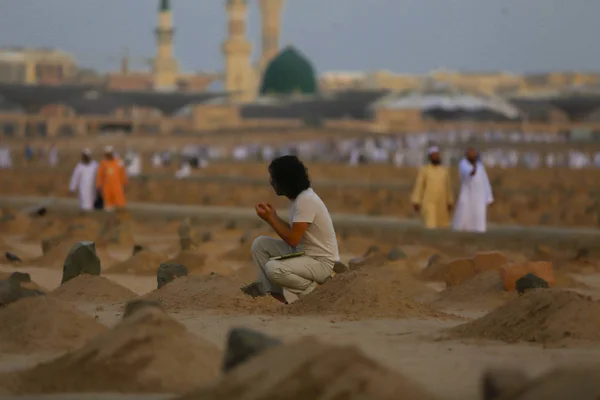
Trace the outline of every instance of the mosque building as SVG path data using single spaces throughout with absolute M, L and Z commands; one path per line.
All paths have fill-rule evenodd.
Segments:
M 204 92 L 210 84 L 219 79 L 219 74 L 210 74 L 194 73 L 188 74 L 181 72 L 179 64 L 174 54 L 175 29 L 173 27 L 173 12 L 170 0 L 160 0 L 158 10 L 158 23 L 155 30 L 156 44 L 156 55 L 151 61 L 151 71 L 129 71 L 127 57 L 122 62 L 121 71 L 107 74 L 106 87 L 111 90 L 167 91 Z
M 261 41 L 261 54 L 257 64 L 253 66 L 251 61 L 252 44 L 246 37 L 246 25 L 248 0 L 227 0 L 228 24 L 228 36 L 223 45 L 223 51 L 225 62 L 225 90 L 232 94 L 233 102 L 249 103 L 261 96 L 305 94 L 316 94 L 318 85 L 315 70 L 309 60 L 296 49 L 290 46 L 280 50 L 279 46 L 281 26 L 281 14 L 285 0 L 259 0 L 261 15 L 262 34 Z
M 292 95 L 296 94 L 313 95 L 318 93 L 318 87 L 317 78 L 313 67 L 309 60 L 293 47 L 286 47 L 286 48 L 274 58 L 270 62 L 264 72 L 260 89 L 260 95 Z
M 129 70 L 125 59 L 120 72 L 108 74 L 107 87 L 112 90 L 193 91 L 207 91 L 216 81 L 221 81 L 223 89 L 230 94 L 230 101 L 237 103 L 245 103 L 252 102 L 259 96 L 302 94 L 316 94 L 318 83 L 313 66 L 298 50 L 288 46 L 284 50 L 280 50 L 281 16 L 285 0 L 258 0 L 261 18 L 261 50 L 257 61 L 253 63 L 252 56 L 253 46 L 247 35 L 248 0 L 226 0 L 227 24 L 227 35 L 222 45 L 222 51 L 224 64 L 222 74 L 183 74 L 174 53 L 175 30 L 173 26 L 173 13 L 171 0 L 159 0 L 158 23 L 155 31 L 156 41 L 156 55 L 151 61 L 152 68 L 151 72 Z

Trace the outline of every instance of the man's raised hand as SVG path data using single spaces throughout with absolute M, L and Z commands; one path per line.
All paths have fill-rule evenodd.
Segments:
M 276 212 L 272 205 L 265 203 L 258 203 L 255 207 L 256 214 L 262 219 L 266 221 L 267 221 L 271 220 L 275 215 L 276 217 Z

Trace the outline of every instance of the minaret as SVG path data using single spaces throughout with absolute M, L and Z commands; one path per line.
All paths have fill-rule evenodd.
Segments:
M 228 36 L 223 44 L 222 49 L 225 59 L 225 89 L 229 92 L 235 92 L 233 99 L 239 101 L 248 101 L 253 98 L 252 81 L 251 59 L 252 44 L 246 39 L 247 0 L 227 0 L 228 26 Z
M 281 28 L 281 15 L 284 3 L 284 0 L 260 0 L 262 33 L 261 44 L 260 70 L 264 70 L 268 64 L 279 52 L 279 44 Z
M 158 22 L 158 26 L 155 31 L 157 43 L 157 53 L 153 63 L 154 87 L 155 90 L 174 90 L 176 86 L 176 82 L 179 69 L 177 61 L 173 56 L 173 44 L 174 30 L 172 26 L 172 13 L 169 0 L 160 0 Z

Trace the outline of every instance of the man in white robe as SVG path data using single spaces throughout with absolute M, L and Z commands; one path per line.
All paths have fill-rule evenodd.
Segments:
M 487 209 L 494 201 L 490 183 L 483 163 L 479 159 L 478 154 L 475 149 L 469 148 L 466 153 L 465 157 L 459 162 L 459 173 L 461 182 L 459 195 L 452 226 L 454 231 L 477 232 L 486 232 L 487 228 Z
M 178 179 L 183 179 L 188 177 L 191 176 L 192 170 L 191 166 L 188 162 L 184 162 L 181 166 L 175 173 L 175 178 Z
M 141 157 L 137 152 L 129 151 L 126 156 L 125 160 L 127 176 L 132 177 L 136 177 L 141 175 L 142 171 L 142 162 Z
M 51 167 L 53 167 L 57 166 L 58 162 L 59 162 L 58 149 L 56 145 L 57 144 L 52 144 L 52 145 L 49 150 L 48 155 L 48 162 Z
M 80 208 L 83 211 L 92 211 L 94 208 L 94 204 L 97 195 L 96 186 L 96 176 L 98 164 L 91 157 L 91 151 L 88 149 L 84 149 L 82 153 L 82 159 L 76 166 L 71 178 L 69 189 L 71 193 L 77 193 L 79 198 Z
M 160 154 L 158 153 L 154 153 L 152 157 L 152 161 L 151 161 L 153 169 L 154 168 L 158 168 L 162 167 L 162 158 Z
M 11 152 L 8 146 L 6 146 L 1 143 L 0 144 L 0 169 L 8 169 L 12 168 L 12 163 Z

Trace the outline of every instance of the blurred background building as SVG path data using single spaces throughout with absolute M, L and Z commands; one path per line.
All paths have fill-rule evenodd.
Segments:
M 77 61 L 73 55 L 58 49 L 36 48 L 0 48 L 0 82 L 4 83 L 25 84 L 29 85 L 38 84 L 48 84 L 57 85 L 69 83 L 77 74 L 78 70 L 77 65 Z

